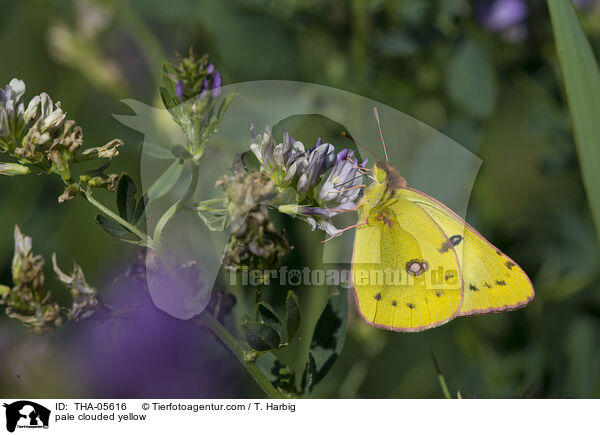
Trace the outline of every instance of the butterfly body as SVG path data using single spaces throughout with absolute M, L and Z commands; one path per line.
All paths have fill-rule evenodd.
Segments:
M 534 296 L 533 288 L 526 275 L 517 264 L 491 244 L 457 215 L 438 201 L 416 190 L 407 187 L 406 182 L 389 164 L 378 162 L 374 168 L 374 182 L 366 188 L 359 209 L 359 223 L 356 232 L 352 265 L 352 276 L 357 306 L 363 318 L 374 326 L 385 329 L 408 332 L 419 331 L 441 325 L 459 316 L 511 310 L 526 305 Z

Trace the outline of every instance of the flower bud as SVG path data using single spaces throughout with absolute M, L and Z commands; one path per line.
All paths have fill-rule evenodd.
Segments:
M 30 168 L 26 166 L 18 164 L 10 163 L 0 163 L 0 175 L 9 175 L 7 176 L 24 175 L 30 173 Z
M 78 159 L 78 161 L 84 161 L 96 159 L 101 158 L 111 159 L 119 155 L 118 148 L 123 145 L 123 141 L 119 139 L 114 139 L 101 147 L 97 147 L 88 149 L 84 151 Z

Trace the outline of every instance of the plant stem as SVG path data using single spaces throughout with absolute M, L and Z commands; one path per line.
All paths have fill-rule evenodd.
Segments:
M 198 324 L 207 327 L 210 331 L 228 350 L 246 370 L 269 398 L 276 399 L 281 399 L 285 398 L 271 383 L 265 376 L 255 362 L 247 360 L 244 355 L 245 350 L 238 342 L 213 315 L 206 310 L 193 320 Z
M 187 190 L 182 198 L 174 204 L 162 215 L 157 224 L 154 231 L 154 245 L 156 251 L 160 251 L 162 244 L 162 234 L 166 226 L 171 219 L 180 209 L 184 207 L 193 196 L 198 183 L 199 173 L 199 166 L 192 163 L 192 176 Z
M 152 248 L 154 244 L 151 238 L 133 225 L 122 218 L 107 207 L 102 204 L 95 199 L 89 192 L 83 192 L 84 196 L 88 202 L 94 206 L 100 211 L 104 214 L 112 219 L 124 227 L 139 238 L 147 247 Z
M 436 370 L 438 376 L 438 380 L 443 394 L 446 399 L 450 399 L 452 398 L 447 385 L 444 377 L 442 373 L 439 365 L 433 350 L 431 352 L 432 360 Z
M 444 377 L 442 374 L 438 374 L 438 380 L 444 396 L 447 399 L 452 399 L 452 398 L 447 385 Z
M 258 317 L 259 313 L 258 308 L 259 304 L 262 300 L 262 292 L 263 286 L 264 285 L 260 284 L 256 286 L 255 303 L 255 307 L 254 320 L 258 322 Z

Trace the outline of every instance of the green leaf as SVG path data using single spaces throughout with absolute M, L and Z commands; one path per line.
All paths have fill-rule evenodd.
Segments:
M 236 94 L 231 93 L 227 95 L 226 95 L 223 100 L 220 106 L 219 107 L 217 115 L 217 121 L 218 119 L 217 126 L 218 126 L 222 120 L 227 109 L 233 100 L 236 96 Z
M 279 382 L 279 362 L 277 358 L 271 352 L 267 352 L 260 355 L 255 361 L 255 362 L 270 382 L 276 387 Z
M 150 201 L 157 199 L 167 194 L 175 185 L 179 179 L 183 171 L 184 163 L 182 160 L 176 160 L 165 171 L 152 185 L 148 190 L 147 194 Z
M 278 316 L 274 310 L 270 305 L 263 301 L 258 304 L 258 310 L 261 322 L 272 328 L 277 331 L 280 340 L 281 342 L 282 328 L 282 323 Z
M 165 87 L 161 87 L 159 90 L 162 101 L 166 109 L 169 110 L 175 107 L 180 104 L 181 104 L 181 102 L 176 96 L 176 95 L 171 94 Z
M 454 102 L 472 115 L 483 117 L 489 116 L 494 108 L 497 95 L 497 80 L 494 68 L 489 59 L 488 55 L 478 43 L 472 40 L 466 40 L 457 49 L 449 64 L 446 84 L 449 95 Z
M 289 367 L 283 364 L 270 352 L 267 352 L 260 355 L 255 361 L 257 365 L 264 374 L 267 379 L 272 383 L 274 387 L 281 391 L 284 391 L 291 394 L 297 394 L 295 383 L 295 374 Z
M 161 76 L 162 85 L 168 90 L 174 94 L 175 92 L 175 85 L 172 79 L 168 76 L 175 75 L 176 71 L 174 67 L 168 62 L 163 62 L 162 71 L 162 78 Z
M 164 62 L 162 70 L 162 86 L 159 90 L 163 103 L 168 111 L 169 110 L 177 105 L 181 104 L 176 94 L 176 86 L 169 76 L 175 74 L 175 69 L 168 62 Z
M 290 290 L 287 295 L 286 300 L 286 319 L 287 339 L 288 343 L 292 340 L 296 333 L 300 325 L 301 315 L 298 297 L 295 292 Z
M 148 200 L 147 195 L 143 195 L 137 202 L 135 210 L 133 217 L 132 222 L 135 226 L 140 226 L 144 224 L 146 220 L 146 213 L 145 213 Z
M 347 323 L 348 307 L 347 290 L 339 287 L 338 292 L 332 295 L 318 321 L 315 329 L 310 347 L 309 359 L 306 366 L 303 382 L 307 387 L 302 390 L 311 392 L 315 385 L 323 379 L 335 362 L 343 347 Z
M 549 7 L 557 49 L 559 62 L 561 67 L 581 170 L 585 188 L 594 219 L 597 233 L 600 238 L 600 173 L 598 169 L 600 165 L 600 72 L 591 47 L 579 22 L 573 6 L 570 1 L 558 0 L 548 0 Z
M 124 173 L 120 176 L 117 188 L 117 205 L 120 216 L 128 222 L 132 222 L 137 204 L 136 197 L 137 190 L 134 182 L 129 175 Z
M 150 142 L 145 142 L 141 147 L 144 154 L 148 156 L 156 159 L 167 160 L 173 160 L 173 155 L 170 151 L 170 149 L 156 145 Z
M 103 215 L 97 215 L 95 221 L 109 234 L 115 237 L 120 238 L 129 235 L 130 233 L 128 230 L 118 223 L 111 219 Z
M 252 151 L 248 151 L 240 154 L 240 156 L 243 165 L 247 172 L 251 172 L 260 170 L 261 166 L 260 162 L 256 156 Z
M 187 160 L 192 158 L 193 157 L 188 150 L 184 147 L 180 145 L 176 145 L 171 148 L 172 155 L 173 154 L 176 158 Z
M 308 360 L 303 375 L 301 386 L 302 392 L 311 392 L 316 384 L 317 371 L 316 364 L 313 354 L 309 351 Z
M 258 351 L 266 351 L 274 349 L 278 347 L 281 341 L 280 336 L 274 328 L 264 323 L 252 321 L 246 318 L 241 325 L 244 332 L 246 340 L 252 348 Z

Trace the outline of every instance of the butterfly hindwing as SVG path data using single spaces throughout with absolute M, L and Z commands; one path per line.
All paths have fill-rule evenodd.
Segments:
M 397 194 L 419 207 L 435 221 L 448 237 L 447 243 L 439 247 L 442 251 L 447 248 L 456 251 L 462 274 L 464 292 L 462 304 L 458 316 L 504 311 L 518 308 L 527 304 L 533 299 L 534 293 L 533 287 L 528 277 L 518 265 L 495 247 L 457 215 L 441 203 L 422 193 L 412 189 L 401 189 Z
M 458 259 L 454 251 L 440 252 L 438 248 L 449 239 L 441 227 L 419 206 L 398 195 L 376 206 L 363 208 L 361 218 L 366 224 L 356 229 L 352 274 L 358 309 L 365 320 L 377 327 L 400 331 L 417 331 L 441 325 L 455 317 L 460 310 L 463 290 Z M 444 278 L 444 274 L 455 274 L 450 284 Z

